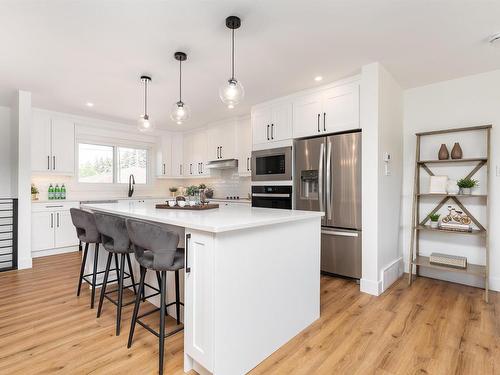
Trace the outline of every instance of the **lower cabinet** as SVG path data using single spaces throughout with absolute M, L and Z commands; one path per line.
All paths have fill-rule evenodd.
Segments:
M 75 246 L 79 243 L 71 218 L 70 211 L 72 207 L 79 208 L 79 202 L 58 202 L 56 203 L 36 203 L 32 204 L 32 234 L 31 238 L 32 244 L 32 252 L 44 252 L 39 255 L 50 255 L 51 249 L 56 253 L 61 252 L 59 249 Z

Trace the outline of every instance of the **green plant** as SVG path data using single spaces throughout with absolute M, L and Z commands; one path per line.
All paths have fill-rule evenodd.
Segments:
M 473 188 L 479 186 L 479 181 L 474 179 L 468 178 L 463 178 L 457 181 L 457 183 L 458 187 L 463 188 Z
M 199 187 L 195 185 L 192 185 L 186 188 L 186 194 L 189 196 L 193 196 L 199 191 Z
M 199 185 L 199 189 L 201 190 L 206 189 L 206 185 L 202 183 L 202 184 Z
M 178 188 L 176 187 L 170 187 L 169 190 L 171 193 L 174 193 L 178 191 Z
M 39 192 L 38 188 L 33 184 L 31 184 L 31 194 L 38 194 Z
M 437 222 L 439 220 L 440 214 L 434 213 L 436 214 L 433 214 L 429 215 L 430 220 L 434 222 Z

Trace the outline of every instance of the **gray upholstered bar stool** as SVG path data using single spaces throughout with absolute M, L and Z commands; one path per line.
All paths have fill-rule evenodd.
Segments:
M 136 322 L 158 337 L 159 337 L 159 373 L 163 375 L 164 339 L 182 330 L 184 326 L 174 329 L 172 332 L 165 334 L 165 317 L 167 307 L 174 304 L 176 305 L 177 325 L 180 325 L 180 306 L 185 304 L 180 302 L 179 283 L 179 270 L 184 269 L 184 249 L 178 249 L 179 239 L 179 235 L 163 226 L 142 221 L 127 219 L 126 223 L 129 236 L 134 248 L 135 256 L 140 265 L 140 280 L 138 293 L 136 299 L 131 325 L 128 343 L 128 348 L 130 348 L 132 343 Z M 147 270 L 152 270 L 156 271 L 160 287 L 160 307 L 145 313 L 138 316 L 141 299 L 141 294 L 144 287 L 144 282 Z M 175 290 L 176 298 L 175 302 L 166 304 L 166 291 L 167 271 L 175 271 Z M 159 332 L 155 332 L 152 328 L 139 319 L 159 310 L 160 312 L 160 323 Z
M 108 251 L 108 256 L 100 296 L 97 314 L 97 319 L 101 315 L 104 297 L 117 306 L 116 323 L 116 336 L 120 335 L 122 307 L 134 303 L 133 301 L 123 304 L 124 279 L 131 279 L 131 285 L 135 295 L 136 287 L 129 253 L 133 253 L 126 226 L 125 218 L 119 216 L 96 212 L 94 214 L 97 228 L 101 235 L 102 246 Z M 113 255 L 115 259 L 116 270 L 118 282 L 118 286 L 116 290 L 106 291 Z M 108 295 L 118 291 L 118 297 L 116 301 Z M 128 272 L 125 272 L 125 261 L 127 262 Z M 118 256 L 120 256 L 120 263 L 118 266 Z
M 76 229 L 77 235 L 81 242 L 85 243 L 85 247 L 81 266 L 77 292 L 77 296 L 80 296 L 82 282 L 85 280 L 91 287 L 91 308 L 94 308 L 95 292 L 97 286 L 101 285 L 101 283 L 97 283 L 96 280 L 97 275 L 105 271 L 97 272 L 99 245 L 102 240 L 96 225 L 93 213 L 85 210 L 75 208 L 71 208 L 70 211 L 72 221 Z M 95 244 L 93 272 L 90 274 L 84 274 L 89 247 L 89 244 Z M 87 279 L 92 275 L 92 280 Z

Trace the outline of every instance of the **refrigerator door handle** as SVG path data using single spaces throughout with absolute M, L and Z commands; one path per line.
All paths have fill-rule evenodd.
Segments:
M 321 231 L 322 234 L 329 235 L 341 236 L 348 237 L 359 237 L 359 233 L 357 232 L 349 232 L 339 231 L 323 229 Z
M 321 212 L 325 211 L 324 206 L 324 202 L 323 187 L 324 183 L 323 178 L 324 173 L 323 169 L 324 163 L 324 143 L 321 143 L 320 148 L 320 152 L 318 170 L 318 183 L 319 187 L 318 191 L 319 195 L 318 194 L 319 204 L 319 208 Z
M 327 141 L 327 145 L 326 166 L 326 188 L 327 210 L 327 218 L 330 222 L 332 219 L 332 191 L 331 187 L 332 183 L 331 176 L 331 159 L 332 145 L 330 141 Z

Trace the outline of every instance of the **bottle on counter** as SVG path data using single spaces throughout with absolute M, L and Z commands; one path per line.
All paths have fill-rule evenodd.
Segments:
M 66 191 L 65 184 L 62 184 L 60 193 L 61 197 L 60 199 L 64 199 L 62 200 L 66 199 Z
M 48 198 L 49 200 L 53 200 L 54 198 L 54 188 L 52 184 L 50 184 L 48 190 Z
M 54 199 L 58 200 L 59 198 L 60 200 L 60 188 L 58 184 L 57 183 L 54 189 Z

